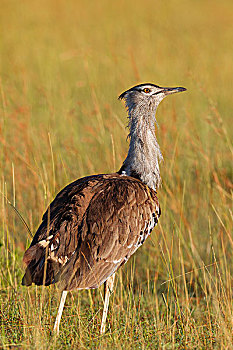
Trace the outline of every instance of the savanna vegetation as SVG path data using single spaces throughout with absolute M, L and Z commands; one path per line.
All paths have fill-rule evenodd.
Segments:
M 232 193 L 233 188 L 232 159 L 232 146 L 233 8 L 233 1 L 202 0 L 88 1 L 71 1 L 53 0 L 30 1 L 2 0 L 0 15 L 0 267 L 0 308 L 1 348 L 59 349 L 63 348 L 100 349 L 231 349 L 233 338 L 233 317 L 232 280 L 233 276 Z M 95 173 L 111 172 L 118 170 L 127 152 L 126 112 L 117 97 L 122 91 L 139 82 L 151 82 L 164 86 L 185 86 L 188 92 L 169 97 L 159 106 L 157 135 L 164 157 L 161 167 L 163 183 L 158 192 L 162 213 L 159 224 L 143 246 L 117 275 L 115 292 L 111 296 L 107 330 L 104 336 L 99 335 L 103 303 L 103 286 L 98 290 L 73 292 L 68 295 L 61 323 L 60 335 L 54 338 L 52 331 L 61 293 L 55 287 L 21 287 L 23 272 L 22 256 L 31 239 L 29 231 L 34 233 L 48 204 L 59 190 L 74 179 Z

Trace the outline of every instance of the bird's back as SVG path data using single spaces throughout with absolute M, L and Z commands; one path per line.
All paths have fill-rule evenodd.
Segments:
M 97 288 L 111 276 L 120 266 L 124 264 L 145 240 L 157 222 L 160 215 L 160 209 L 156 193 L 141 181 L 129 176 L 121 175 L 115 173 L 106 175 L 96 175 L 80 179 L 70 184 L 60 191 L 43 216 L 42 222 L 37 231 L 29 248 L 25 253 L 24 260 L 27 266 L 22 283 L 29 286 L 33 283 L 39 285 L 48 285 L 57 282 L 62 290 Z

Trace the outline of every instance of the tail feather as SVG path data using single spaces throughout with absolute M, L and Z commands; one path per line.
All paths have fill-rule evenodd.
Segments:
M 49 285 L 54 283 L 54 277 L 55 271 L 59 270 L 59 264 L 57 261 L 51 260 L 49 256 L 45 256 L 49 253 L 46 250 L 46 246 L 41 244 L 42 243 L 38 243 L 28 248 L 24 255 L 23 260 L 27 267 L 24 275 L 22 279 L 22 285 L 29 286 L 33 283 L 37 285 Z M 46 267 L 46 272 L 45 270 Z

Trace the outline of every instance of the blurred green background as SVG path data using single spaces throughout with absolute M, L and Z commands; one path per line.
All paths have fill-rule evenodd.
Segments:
M 233 57 L 233 1 L 202 0 L 88 1 L 28 1 L 2 0 L 0 15 L 0 106 L 1 232 L 1 338 L 2 346 L 7 348 L 13 344 L 41 348 L 74 346 L 86 348 L 104 347 L 167 348 L 199 348 L 228 347 L 232 339 L 232 205 L 232 119 L 233 101 L 232 97 Z M 157 135 L 165 161 L 161 165 L 163 184 L 158 194 L 162 210 L 160 224 L 145 244 L 120 273 L 110 312 L 109 329 L 105 337 L 98 337 L 102 302 L 100 291 L 75 293 L 66 304 L 72 306 L 72 313 L 67 306 L 61 335 L 52 346 L 50 335 L 60 294 L 53 288 L 22 288 L 19 283 L 23 273 L 22 256 L 31 239 L 24 225 L 12 206 L 16 207 L 34 233 L 48 204 L 59 190 L 74 179 L 95 173 L 112 172 L 119 169 L 127 151 L 126 111 L 116 96 L 136 83 L 150 82 L 163 86 L 185 86 L 188 92 L 170 97 L 160 105 L 157 115 L 158 124 Z

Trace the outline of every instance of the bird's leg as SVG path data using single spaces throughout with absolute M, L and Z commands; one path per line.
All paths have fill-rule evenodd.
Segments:
M 67 291 L 63 291 L 62 294 L 59 307 L 55 323 L 54 326 L 54 330 L 53 328 L 54 333 L 59 334 L 59 326 L 63 310 L 63 309 L 65 302 L 67 294 Z
M 106 321 L 108 309 L 109 304 L 109 300 L 110 296 L 113 291 L 114 282 L 115 278 L 115 273 L 110 277 L 109 277 L 107 281 L 105 283 L 105 296 L 104 307 L 102 319 L 100 334 L 106 333 L 105 332 Z

